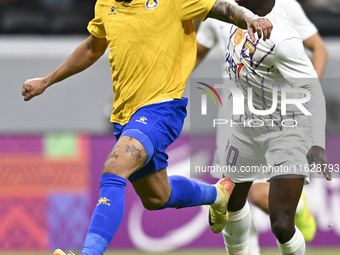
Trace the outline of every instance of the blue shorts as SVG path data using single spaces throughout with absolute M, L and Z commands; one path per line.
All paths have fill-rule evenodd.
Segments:
M 154 152 L 143 167 L 129 177 L 130 182 L 133 182 L 143 178 L 155 172 L 168 166 L 166 150 L 169 145 L 175 141 L 180 134 L 183 127 L 185 117 L 187 116 L 186 107 L 188 103 L 188 98 L 181 98 L 183 99 L 178 99 L 144 106 L 138 109 L 133 115 L 128 123 L 123 126 L 117 123 L 113 123 L 116 139 L 118 140 L 122 134 L 133 137 L 142 143 L 149 157 L 151 152 L 150 149 L 153 145 Z M 149 143 L 151 139 L 152 144 Z

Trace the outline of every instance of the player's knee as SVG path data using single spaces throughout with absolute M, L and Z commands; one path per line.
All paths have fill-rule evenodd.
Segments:
M 117 175 L 126 179 L 130 177 L 131 173 L 133 172 L 133 168 L 129 167 L 128 166 L 123 164 L 120 162 L 113 159 L 107 159 L 104 164 L 102 174 L 112 174 Z
M 167 202 L 169 200 L 162 198 L 148 198 L 146 199 L 142 199 L 142 201 L 144 208 L 150 211 L 157 210 L 158 210 L 164 206 Z
M 284 220 L 275 220 L 275 221 L 271 223 L 272 232 L 273 232 L 277 239 L 281 244 L 288 242 L 292 237 L 293 236 L 295 231 L 294 222 L 292 222 Z
M 109 158 L 105 161 L 103 169 L 103 174 L 111 173 L 112 174 L 117 174 L 117 169 L 119 169 L 118 165 L 120 164 L 115 160 L 111 158 Z
M 111 155 L 113 154 L 111 153 L 106 160 L 104 164 L 102 174 L 114 174 L 125 178 L 129 178 L 131 174 L 132 174 L 142 167 L 145 160 L 146 159 L 141 159 L 141 160 L 137 162 L 135 161 L 130 159 L 130 158 L 123 154 L 119 154 L 119 157 L 115 157 Z

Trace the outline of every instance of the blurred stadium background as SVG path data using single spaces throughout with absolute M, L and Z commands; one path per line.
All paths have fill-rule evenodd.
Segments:
M 0 0 L 0 161 L 0 254 L 49 254 L 52 249 L 59 248 L 76 251 L 81 249 L 92 211 L 98 197 L 98 185 L 103 162 L 115 143 L 108 117 L 112 108 L 111 77 L 107 57 L 103 57 L 86 71 L 48 89 L 42 97 L 35 98 L 29 102 L 24 102 L 21 95 L 21 88 L 24 81 L 29 78 L 45 76 L 59 65 L 88 35 L 86 27 L 93 14 L 94 0 Z M 157 213 L 144 210 L 130 183 L 127 187 L 125 216 L 107 254 L 135 254 L 139 251 L 143 254 L 167 252 L 167 254 L 224 254 L 222 237 L 210 232 L 207 222 L 207 212 L 205 207 L 179 210 L 169 209 Z M 329 56 L 322 84 L 327 103 L 327 155 L 330 163 L 339 165 L 340 137 L 340 71 L 340 0 L 304 0 L 300 2 L 310 18 L 316 25 L 325 41 Z M 340 254 L 340 179 L 335 177 L 331 183 L 315 177 L 305 189 L 310 207 L 317 220 L 318 230 L 316 237 L 308 246 L 307 254 Z M 169 174 L 189 174 L 189 124 L 187 120 L 181 137 L 169 148 L 170 163 Z M 254 207 L 253 213 L 260 233 L 260 242 L 266 255 L 277 254 L 275 239 L 271 233 L 268 217 Z M 220 57 L 214 49 L 205 61 L 192 74 L 191 78 L 210 78 L 219 77 L 221 72 Z M 202 123 L 201 136 L 205 143 L 202 153 L 207 164 L 211 162 L 214 149 L 214 134 L 207 131 L 206 124 Z M 184 95 L 189 97 L 190 81 Z

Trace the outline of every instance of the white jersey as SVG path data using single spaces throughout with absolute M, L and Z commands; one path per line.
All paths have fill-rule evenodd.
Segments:
M 225 32 L 229 30 L 232 25 L 229 23 L 224 22 L 214 19 L 208 18 L 207 20 L 201 23 L 197 32 L 197 42 L 207 48 L 211 49 L 218 44 L 220 50 L 224 55 L 226 48 L 226 43 L 228 40 L 227 35 Z M 288 15 L 294 24 L 295 28 L 299 34 L 300 37 L 303 41 L 307 39 L 318 32 L 317 28 L 315 26 L 308 18 L 302 8 L 300 4 L 295 0 L 278 0 L 281 5 Z M 229 3 L 235 4 L 235 1 L 230 0 Z
M 275 1 L 279 1 L 280 4 L 286 12 L 288 16 L 292 21 L 294 25 L 295 28 L 299 34 L 299 35 L 302 40 L 303 41 L 309 38 L 313 35 L 317 33 L 318 31 L 314 24 L 309 20 L 302 8 L 300 4 L 295 0 L 277 0 Z
M 233 25 L 229 23 L 224 22 L 214 19 L 208 19 L 201 23 L 199 28 L 197 32 L 197 43 L 198 43 L 209 49 L 213 49 L 217 44 L 221 53 L 221 60 L 224 65 L 224 55 L 226 51 L 228 44 L 230 40 L 230 30 Z M 301 6 L 296 0 L 276 0 L 285 11 L 294 24 L 294 26 L 302 40 L 306 40 L 307 39 L 318 32 L 318 31 L 314 24 L 308 19 Z M 221 93 L 222 101 L 230 103 L 229 101 L 230 97 L 230 90 L 222 90 Z M 223 104 L 223 107 L 219 108 L 218 113 L 218 118 L 225 118 L 225 113 L 229 104 Z M 222 75 L 223 78 L 227 78 L 227 73 L 223 70 Z M 221 133 L 221 135 L 226 136 L 217 129 L 217 136 Z M 228 1 L 233 4 L 237 4 L 232 0 Z M 221 140 L 218 136 L 217 141 Z M 224 133 L 227 131 L 225 129 Z M 218 127 L 218 129 L 222 127 Z
M 276 2 L 271 12 L 265 16 L 273 23 L 273 28 L 270 39 L 264 41 L 258 38 L 254 44 L 246 31 L 234 26 L 230 30 L 229 40 L 227 43 L 227 51 L 225 55 L 225 69 L 230 80 L 241 89 L 245 97 L 248 98 L 248 87 L 252 88 L 252 103 L 255 109 L 262 110 L 269 110 L 273 103 L 273 87 L 278 89 L 277 96 L 279 102 L 282 102 L 281 97 L 281 88 L 300 88 L 307 89 L 311 94 L 311 98 L 308 102 L 307 106 L 308 110 L 311 114 L 310 118 L 293 104 L 287 106 L 287 115 L 283 116 L 281 106 L 279 103 L 274 112 L 268 115 L 259 115 L 253 114 L 254 110 L 250 109 L 245 102 L 244 116 L 237 116 L 236 120 L 243 121 L 249 119 L 264 121 L 271 124 L 264 126 L 270 130 L 283 130 L 282 120 L 289 119 L 293 119 L 300 127 L 307 126 L 311 127 L 311 131 L 312 145 L 318 145 L 324 148 L 325 146 L 324 136 L 325 128 L 325 106 L 324 97 L 315 71 L 310 60 L 304 50 L 302 42 L 292 22 L 287 15 L 282 9 L 279 2 Z M 302 94 L 291 94 L 287 93 L 287 98 L 302 98 L 306 96 Z M 272 127 L 274 123 L 276 127 Z

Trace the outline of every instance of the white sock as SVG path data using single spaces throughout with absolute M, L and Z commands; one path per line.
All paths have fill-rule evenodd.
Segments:
M 304 255 L 305 253 L 305 242 L 302 234 L 299 229 L 295 226 L 295 233 L 291 239 L 287 242 L 283 244 L 279 243 L 277 239 L 277 243 L 281 254 L 284 255 Z
M 254 219 L 252 217 L 251 224 L 249 232 L 248 249 L 248 255 L 260 255 L 260 249 L 258 237 L 258 233 L 256 227 L 254 223 Z
M 229 255 L 248 255 L 248 240 L 249 230 L 251 223 L 251 214 L 249 205 L 247 200 L 245 206 L 241 210 L 234 212 L 229 212 L 229 216 L 227 224 L 223 231 L 222 231 L 226 248 Z

